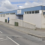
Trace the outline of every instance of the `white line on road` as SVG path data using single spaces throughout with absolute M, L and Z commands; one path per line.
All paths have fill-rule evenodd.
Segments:
M 0 38 L 0 41 L 4 41 L 9 39 Z
M 18 43 L 9 37 L 7 35 L 7 38 L 14 42 L 16 45 L 20 45 Z
M 20 45 L 18 43 L 9 37 L 7 35 L 8 40 L 9 39 L 17 45 Z M 3 33 L 1 30 L 0 32 Z M 2 38 L 0 38 L 0 39 L 4 39 Z

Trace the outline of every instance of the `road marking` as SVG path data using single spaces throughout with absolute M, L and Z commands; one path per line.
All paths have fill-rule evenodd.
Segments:
M 7 39 L 2 38 L 0 38 L 0 41 L 4 41 L 9 39 L 5 38 Z
M 0 31 L 1 34 L 3 32 L 1 31 Z
M 3 39 L 0 41 L 4 41 L 9 39 Z
M 9 39 L 17 45 L 20 45 L 18 43 L 9 37 L 7 35 L 8 40 Z

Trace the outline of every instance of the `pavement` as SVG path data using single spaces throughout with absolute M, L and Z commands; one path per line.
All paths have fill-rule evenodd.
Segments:
M 23 27 L 16 27 L 7 23 L 0 22 L 0 45 L 45 45 L 45 35 L 44 34 L 45 34 L 45 32 L 44 31 L 40 31 L 40 30 L 32 30 L 32 29 L 29 29 L 27 30 L 27 28 L 23 28 Z M 39 37 L 40 35 L 41 37 Z M 35 35 L 36 35 L 36 36 Z M 37 35 L 38 35 L 38 36 Z M 36 37 L 37 36 L 37 37 Z
M 21 27 L 17 27 L 7 23 L 2 24 L 13 29 L 15 29 L 22 32 L 27 33 L 29 35 L 34 36 L 40 38 L 45 38 L 45 30 L 41 29 L 34 30 L 27 28 Z M 3 22 L 2 21 L 2 23 L 3 23 Z

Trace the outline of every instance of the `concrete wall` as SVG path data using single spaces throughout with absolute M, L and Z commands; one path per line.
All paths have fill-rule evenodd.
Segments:
M 8 16 L 10 21 L 8 22 L 10 23 L 12 22 L 10 22 L 12 18 L 13 19 L 16 19 L 16 15 L 14 13 L 13 15 L 11 14 L 7 15 L 6 15 L 5 19 L 7 19 L 8 21 Z
M 12 22 L 9 24 L 15 25 L 15 22 L 18 22 L 18 26 L 27 28 L 36 29 L 36 25 L 35 25 L 31 23 L 29 23 L 19 19 L 13 19 L 9 22 Z
M 38 14 L 25 14 L 24 12 L 23 19 L 23 20 L 34 24 L 37 26 L 35 27 L 41 28 L 41 11 L 42 13 L 41 9 Z
M 14 19 L 16 19 L 16 15 L 14 13 L 13 15 L 9 14 L 10 15 L 6 15 L 5 18 L 6 19 L 8 19 L 9 16 L 9 20 Z
M 8 20 L 8 17 L 9 17 L 9 20 L 11 20 L 11 19 L 16 19 L 16 15 L 14 14 L 13 15 L 9 14 L 7 15 L 7 14 L 5 14 L 5 17 L 3 17 L 3 16 L 1 17 L 1 14 L 0 14 L 0 21 L 2 21 L 5 22 L 5 19 L 7 19 Z M 3 15 L 3 14 L 2 15 Z
M 0 15 L 0 21 L 6 22 L 5 21 L 5 16 L 1 14 Z
M 42 28 L 45 28 L 45 14 L 44 16 L 42 12 Z M 44 12 L 45 12 L 45 10 L 41 11 Z

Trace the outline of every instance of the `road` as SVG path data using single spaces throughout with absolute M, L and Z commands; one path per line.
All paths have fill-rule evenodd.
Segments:
M 45 45 L 45 41 L 41 41 L 43 40 L 40 38 L 35 37 L 27 34 L 23 32 L 15 30 L 15 29 L 7 27 L 6 25 L 0 24 L 0 45 Z

